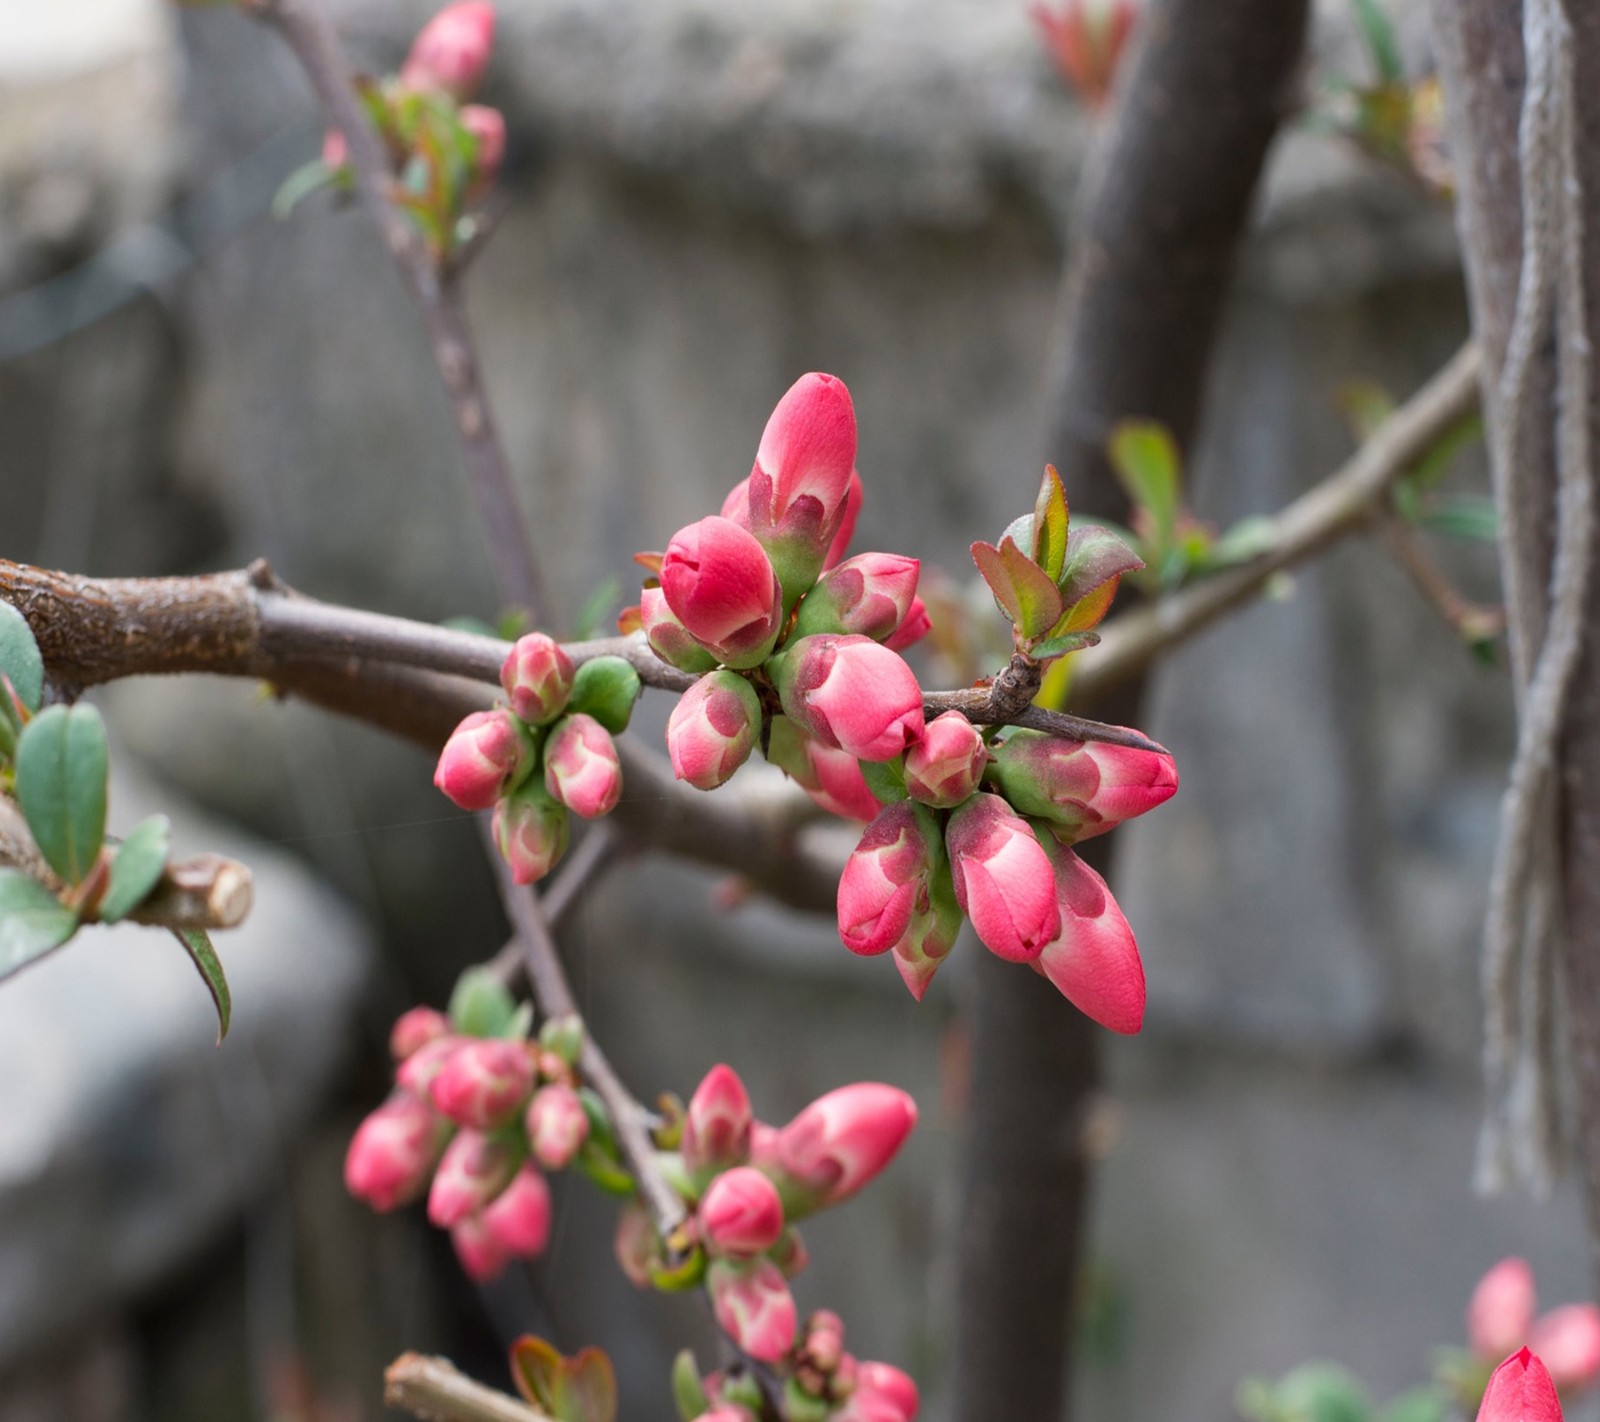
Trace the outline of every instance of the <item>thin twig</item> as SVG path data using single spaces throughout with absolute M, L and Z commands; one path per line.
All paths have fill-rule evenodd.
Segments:
M 1429 606 L 1463 639 L 1475 643 L 1498 637 L 1506 628 L 1505 608 L 1476 603 L 1461 593 L 1431 555 L 1412 525 L 1383 503 L 1373 510 L 1373 526 L 1376 533 Z
M 406 1353 L 392 1363 L 385 1371 L 385 1403 L 391 1407 L 400 1408 L 427 1422 L 554 1422 L 548 1415 L 517 1399 L 484 1386 L 464 1376 L 446 1359 Z
M 444 281 L 417 228 L 390 200 L 394 182 L 386 146 L 359 103 L 336 32 L 316 0 L 245 0 L 246 8 L 277 30 L 298 59 L 333 125 L 344 135 L 358 194 L 380 227 L 386 247 L 423 316 L 432 352 L 451 406 L 474 497 L 483 517 L 485 540 L 502 590 L 536 619 L 546 603 L 511 471 L 495 427 L 457 283 Z

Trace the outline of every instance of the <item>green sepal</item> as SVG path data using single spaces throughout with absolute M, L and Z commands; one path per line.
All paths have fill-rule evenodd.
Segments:
M 629 663 L 619 657 L 603 656 L 584 663 L 577 668 L 567 711 L 587 713 L 614 735 L 626 729 L 634 707 L 642 691 L 642 684 L 638 674 Z
M 104 725 L 95 707 L 83 704 L 73 707 L 53 706 L 38 714 L 23 731 L 16 750 L 16 797 L 38 848 L 50 867 L 68 884 L 79 885 L 94 867 L 104 841 L 109 753 Z
M 115 923 L 124 918 L 148 896 L 159 880 L 167 860 L 170 844 L 170 822 L 165 815 L 158 814 L 148 818 L 135 827 L 117 847 L 110 868 L 108 886 L 97 907 L 97 917 L 102 923 Z
M 904 776 L 904 757 L 900 756 L 889 762 L 859 762 L 863 778 L 872 794 L 882 803 L 886 805 L 909 799 Z

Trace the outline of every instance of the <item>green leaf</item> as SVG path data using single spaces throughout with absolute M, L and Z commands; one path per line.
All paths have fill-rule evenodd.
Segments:
M 693 1422 L 710 1408 L 692 1351 L 686 1348 L 677 1354 L 672 1368 L 671 1379 L 674 1400 L 682 1422 Z
M 0 601 L 0 674 L 8 678 L 18 697 L 29 711 L 37 711 L 41 702 L 43 686 L 43 660 L 28 622 L 18 610 L 7 602 Z
M 1487 496 L 1462 494 L 1438 500 L 1417 519 L 1420 526 L 1448 537 L 1471 540 L 1494 541 L 1498 532 L 1498 516 L 1493 499 Z
M 231 1020 L 231 995 L 222 964 L 206 931 L 198 929 L 174 929 L 174 934 L 189 955 L 212 997 L 218 1017 L 218 1033 L 217 1042 L 219 1046 L 227 1035 Z
M 288 217 L 299 203 L 324 187 L 343 186 L 341 178 L 342 169 L 331 169 L 319 158 L 297 167 L 280 185 L 271 201 L 271 213 L 275 219 L 282 220 Z
M 1448 1398 L 1436 1387 L 1424 1386 L 1409 1391 L 1393 1400 L 1378 1412 L 1376 1422 L 1444 1422 L 1449 1412 Z
M 1109 583 L 1114 584 L 1122 575 L 1144 567 L 1144 561 L 1117 535 L 1103 525 L 1083 524 L 1072 529 L 1069 535 L 1067 554 L 1059 584 L 1063 603 L 1070 608 Z
M 98 907 L 98 918 L 105 923 L 115 923 L 124 918 L 146 898 L 159 880 L 166 863 L 170 845 L 170 822 L 165 815 L 157 814 L 141 822 L 118 846 L 111 867 L 108 887 Z
M 612 610 L 619 604 L 622 594 L 622 585 L 619 579 L 613 576 L 603 580 L 584 601 L 576 615 L 574 627 L 574 639 L 580 640 L 598 636 L 610 627 Z
M 1224 531 L 1205 553 L 1201 565 L 1206 570 L 1219 569 L 1247 562 L 1270 550 L 1275 544 L 1275 523 L 1269 516 L 1257 515 L 1241 519 Z
M 1177 447 L 1168 431 L 1158 423 L 1143 421 L 1124 421 L 1117 426 L 1110 439 L 1109 454 L 1114 470 L 1133 502 L 1147 512 L 1151 526 L 1151 540 L 1156 554 L 1162 556 L 1173 546 L 1179 509 L 1180 463 Z
M 1279 1414 L 1288 1422 L 1368 1422 L 1371 1404 L 1366 1392 L 1358 1380 L 1340 1365 L 1326 1362 L 1311 1362 L 1296 1368 L 1279 1381 L 1274 1390 Z
M 481 966 L 467 968 L 460 976 L 452 992 L 447 1013 L 456 1031 L 467 1036 L 482 1038 L 498 1038 L 504 1036 L 512 1023 L 516 1012 L 516 1003 L 508 989 L 492 972 Z
M 1353 0 L 1357 18 L 1378 80 L 1385 85 L 1399 85 L 1404 83 L 1404 69 L 1393 27 L 1377 0 Z
M 1065 557 L 1069 525 L 1068 509 L 1063 483 L 1053 465 L 1047 465 L 1036 500 L 1031 529 L 1031 557 L 1053 581 L 1060 576 Z
M 885 805 L 908 799 L 908 792 L 905 784 L 903 756 L 891 762 L 860 762 L 862 776 L 875 798 Z
M 16 757 L 16 794 L 37 846 L 51 868 L 68 884 L 80 884 L 96 864 L 105 834 L 108 750 L 103 722 L 93 706 L 82 704 L 74 707 L 52 706 L 30 721 L 19 741 Z
M 1416 489 L 1426 489 L 1440 482 L 1462 452 L 1481 440 L 1483 433 L 1483 421 L 1480 413 L 1475 413 L 1458 422 L 1438 438 L 1403 481 L 1403 485 Z
M 972 555 L 984 579 L 1022 638 L 1032 638 L 1045 634 L 1059 618 L 1063 609 L 1061 596 L 1050 576 L 1027 556 L 1011 537 L 1005 536 L 997 548 L 981 542 L 972 544 Z
M 528 1334 L 516 1340 L 511 1349 L 511 1365 L 514 1382 L 525 1399 L 561 1422 L 616 1422 L 617 1394 L 614 1371 L 607 1355 L 597 1347 L 584 1348 L 571 1358 L 565 1358 L 549 1342 Z
M 78 924 L 77 915 L 40 884 L 16 870 L 0 869 L 0 979 L 7 977 L 70 939 Z
M 1387 391 L 1374 380 L 1356 379 L 1345 383 L 1336 393 L 1335 402 L 1358 439 L 1365 440 L 1394 412 L 1394 401 Z
M 1030 646 L 1027 653 L 1038 662 L 1055 659 L 1073 652 L 1097 645 L 1101 639 L 1097 633 L 1090 631 L 1072 631 L 1053 636 Z

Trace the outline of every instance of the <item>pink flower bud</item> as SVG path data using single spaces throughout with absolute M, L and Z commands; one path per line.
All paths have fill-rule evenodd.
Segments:
M 996 795 L 979 793 L 953 812 L 946 830 L 946 846 L 950 858 L 956 898 L 983 943 L 998 956 L 1013 961 L 1032 961 L 1062 931 L 1052 864 L 1024 820 Z
M 364 1119 L 351 1140 L 344 1166 L 345 1185 L 350 1194 L 381 1213 L 405 1204 L 421 1194 L 449 1137 L 451 1127 L 424 1102 L 404 1092 L 397 1092 Z
M 847 489 L 844 505 L 839 518 L 838 526 L 823 564 L 824 570 L 834 567 L 844 559 L 853 536 L 864 499 L 864 489 L 859 473 L 852 469 Z
M 477 1039 L 464 1043 L 452 1052 L 430 1083 L 429 1096 L 436 1109 L 456 1123 L 482 1132 L 505 1123 L 515 1115 L 533 1086 L 533 1067 L 525 1044 L 513 1040 Z
M 1138 16 L 1138 0 L 1067 0 L 1054 11 L 1045 3 L 1034 3 L 1030 12 L 1058 68 L 1092 111 L 1100 109 L 1109 97 L 1121 59 Z
M 396 1075 L 397 1083 L 401 1089 L 423 1101 L 429 1101 L 432 1083 L 452 1054 L 473 1039 L 451 1034 L 432 1039 L 413 1052 L 399 1065 Z
M 878 1410 L 863 1413 L 863 1418 L 881 1416 L 885 1422 L 912 1422 L 920 1410 L 919 1390 L 911 1377 L 901 1370 L 886 1363 L 864 1360 L 857 1363 L 856 1388 L 851 1400 L 857 1407 L 868 1406 Z
M 488 1228 L 482 1215 L 471 1215 L 450 1228 L 451 1241 L 459 1263 L 470 1279 L 479 1284 L 490 1282 L 501 1275 L 509 1261 L 508 1253 Z
M 794 779 L 821 808 L 837 817 L 865 822 L 874 819 L 883 806 L 867 785 L 856 757 L 844 751 L 823 745 L 789 718 L 781 715 L 772 718 L 768 736 L 767 759 Z
M 461 0 L 437 13 L 418 33 L 400 73 L 401 86 L 415 92 L 441 91 L 460 101 L 472 97 L 482 82 L 490 59 L 495 27 L 495 9 L 487 0 Z
M 750 1167 L 741 1166 L 725 1171 L 713 1180 L 700 1201 L 697 1212 L 701 1238 L 707 1249 L 717 1254 L 745 1256 L 763 1253 L 777 1243 L 785 1228 L 782 1204 L 776 1188 L 764 1174 Z
M 1562 1412 L 1554 1383 L 1544 1364 L 1526 1346 L 1495 1368 L 1484 1393 L 1476 1422 L 1562 1422 Z
M 837 1313 L 829 1310 L 818 1310 L 808 1319 L 805 1341 L 805 1356 L 821 1373 L 830 1374 L 836 1370 L 843 1356 L 845 1333 L 843 1322 Z
M 476 142 L 473 158 L 473 176 L 468 194 L 475 199 L 488 191 L 500 173 L 506 149 L 506 124 L 503 114 L 498 109 L 476 104 L 464 106 L 459 113 L 459 121 Z
M 921 597 L 913 598 L 911 606 L 901 624 L 886 640 L 884 645 L 893 651 L 902 652 L 922 639 L 933 629 L 926 604 Z
M 759 506 L 771 526 L 780 527 L 805 500 L 816 506 L 818 524 L 827 528 L 829 537 L 819 551 L 825 552 L 842 516 L 855 463 L 857 436 L 853 404 L 844 382 L 831 375 L 811 373 L 801 377 L 781 398 L 765 426 L 750 479 L 752 509 Z
M 731 1404 L 723 1404 L 698 1415 L 692 1422 L 755 1422 L 754 1414 L 742 1406 Z
M 519 638 L 505 659 L 500 674 L 501 683 L 515 715 L 529 724 L 540 725 L 548 723 L 564 709 L 571 694 L 576 671 L 573 661 L 554 639 L 536 631 Z
M 675 776 L 704 791 L 723 785 L 748 758 L 759 736 L 762 722 L 761 704 L 750 682 L 733 671 L 721 670 L 706 674 L 681 696 L 669 719 L 665 737 Z
M 896 967 L 912 996 L 920 1002 L 938 969 L 954 947 L 965 918 L 955 896 L 949 860 L 942 854 L 927 879 L 926 907 L 920 902 L 906 933 L 894 946 L 893 955 Z
M 762 1362 L 776 1362 L 793 1344 L 797 1323 L 795 1304 L 787 1283 L 780 1271 L 769 1261 L 762 1259 L 746 1262 L 724 1260 L 713 1260 L 707 1272 L 707 1284 L 717 1322 L 740 1349 Z
M 1475 1287 L 1467 1308 L 1467 1331 L 1470 1347 L 1482 1359 L 1492 1362 L 1503 1358 L 1527 1341 L 1536 1308 L 1536 1286 L 1531 1268 L 1523 1258 L 1509 1257 L 1501 1260 L 1487 1271 Z
M 494 840 L 518 885 L 535 883 L 546 875 L 565 852 L 570 834 L 568 810 L 548 793 L 541 778 L 535 776 L 509 797 L 496 802 L 493 819 Z
M 690 634 L 728 666 L 748 668 L 767 660 L 784 620 L 782 590 L 766 552 L 752 534 L 730 520 L 713 516 L 683 528 L 672 539 L 662 560 L 660 586 L 670 609 Z
M 433 783 L 463 810 L 477 811 L 489 808 L 499 796 L 524 777 L 533 764 L 533 748 L 526 734 L 506 710 L 500 708 L 468 715 L 452 734 L 441 752 Z
M 1069 849 L 1045 835 L 1045 848 L 1053 870 L 1061 933 L 1046 945 L 1033 965 L 1086 1016 L 1113 1031 L 1131 1035 L 1141 1030 L 1146 1004 L 1146 984 L 1133 932 L 1102 877 Z
M 710 1070 L 695 1091 L 687 1107 L 680 1147 L 685 1165 L 692 1172 L 715 1170 L 743 1164 L 749 1156 L 752 1124 L 752 1108 L 747 1092 L 737 1073 L 726 1064 L 718 1064 Z
M 799 638 L 773 665 L 777 686 L 785 713 L 825 745 L 836 747 L 863 761 L 888 761 L 900 755 L 923 734 L 922 692 L 909 666 L 897 654 L 865 637 L 820 635 Z
M 343 132 L 336 127 L 330 127 L 325 131 L 321 154 L 322 164 L 331 172 L 337 172 L 343 169 L 349 161 L 348 143 Z
M 715 668 L 717 659 L 690 636 L 688 631 L 672 612 L 661 589 L 657 586 L 644 588 L 641 593 L 640 610 L 641 625 L 652 649 L 660 659 L 672 666 L 692 674 L 700 674 Z
M 969 798 L 977 789 L 989 756 L 982 734 L 962 713 L 950 710 L 927 723 L 923 737 L 907 749 L 905 763 L 906 789 L 913 799 L 938 808 L 953 808 Z
M 391 1031 L 389 1045 L 392 1058 L 398 1063 L 404 1061 L 425 1045 L 451 1034 L 451 1025 L 447 1017 L 436 1010 L 425 1006 L 417 1006 L 402 1014 L 396 1021 Z
M 483 1210 L 481 1218 L 489 1235 L 508 1256 L 516 1258 L 537 1258 L 548 1246 L 552 1219 L 552 1202 L 549 1187 L 542 1173 L 533 1164 L 524 1164 L 506 1188 Z
M 1143 814 L 1168 799 L 1178 790 L 1178 776 L 1172 755 L 1097 742 L 1076 742 L 1038 731 L 1014 730 L 996 749 L 990 773 L 1010 803 L 1023 814 L 1049 820 L 1072 842 L 1100 835 L 1124 820 Z
M 1563 1391 L 1576 1391 L 1588 1388 L 1600 1377 L 1600 1310 L 1591 1304 L 1569 1304 L 1555 1309 L 1540 1317 L 1532 1326 L 1527 1339 L 1528 1346 L 1544 1364 L 1556 1386 Z
M 448 1228 L 483 1208 L 509 1184 L 520 1163 L 520 1151 L 505 1137 L 488 1135 L 476 1130 L 464 1130 L 457 1133 L 446 1148 L 435 1172 L 428 1200 L 428 1219 L 437 1227 Z
M 525 1126 L 532 1152 L 539 1162 L 549 1169 L 562 1169 L 572 1161 L 587 1139 L 590 1127 L 588 1117 L 576 1092 L 568 1085 L 557 1083 L 542 1087 L 535 1094 L 527 1109 Z
M 609 732 L 596 720 L 583 712 L 563 716 L 551 733 L 545 747 L 545 785 L 552 797 L 585 819 L 599 818 L 614 809 L 622 792 L 622 774 L 616 747 Z
M 859 634 L 881 642 L 891 636 L 906 618 L 915 597 L 920 565 L 917 559 L 883 553 L 863 553 L 826 572 L 801 603 L 795 630 L 797 636 L 825 633 Z
M 614 1242 L 615 1257 L 624 1275 L 639 1289 L 651 1288 L 660 1254 L 659 1242 L 650 1219 L 642 1206 L 635 1201 L 629 1201 L 619 1210 Z
M 867 828 L 841 875 L 837 899 L 837 922 L 842 943 L 853 952 L 867 956 L 889 951 L 906 935 L 914 915 L 928 912 L 930 875 L 944 858 L 939 824 L 929 810 L 908 800 L 883 807 Z
M 889 1164 L 917 1122 L 917 1108 L 911 1097 L 894 1087 L 877 1083 L 858 1083 L 828 1093 L 808 1106 L 777 1134 L 777 1157 L 783 1173 L 805 1196 L 804 1204 L 814 1209 L 838 1204 L 860 1190 Z

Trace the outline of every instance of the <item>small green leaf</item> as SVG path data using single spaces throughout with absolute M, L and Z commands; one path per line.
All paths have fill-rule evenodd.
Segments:
M 1049 464 L 1045 471 L 1036 500 L 1031 529 L 1031 557 L 1053 581 L 1060 576 L 1065 558 L 1069 524 L 1068 508 L 1062 481 L 1054 466 Z
M 1244 518 L 1229 527 L 1208 549 L 1202 561 L 1202 567 L 1207 570 L 1219 569 L 1247 562 L 1270 550 L 1275 544 L 1275 523 L 1269 516 L 1257 515 Z
M 41 702 L 43 686 L 43 660 L 29 624 L 20 612 L 9 603 L 0 600 L 0 674 L 8 678 L 18 697 L 29 711 L 37 711 Z
M 447 1012 L 456 1031 L 466 1036 L 482 1038 L 497 1038 L 505 1035 L 515 1016 L 516 1004 L 510 992 L 494 973 L 483 967 L 470 967 L 461 974 L 452 992 Z
M 206 931 L 198 929 L 174 929 L 174 935 L 186 950 L 210 993 L 216 1009 L 219 1030 L 217 1040 L 219 1047 L 227 1034 L 231 1020 L 231 995 L 222 964 Z
M 286 219 L 300 202 L 326 186 L 344 186 L 341 176 L 344 170 L 331 168 L 318 158 L 296 168 L 280 185 L 271 202 L 271 215 L 278 220 Z
M 1006 566 L 1001 559 L 999 548 L 981 541 L 977 541 L 970 545 L 970 553 L 981 576 L 990 589 L 998 605 L 1012 623 L 1017 624 L 1021 618 L 1020 602 Z
M 1463 494 L 1447 498 L 1441 498 L 1418 517 L 1417 522 L 1426 529 L 1453 538 L 1471 540 L 1494 541 L 1498 531 L 1498 516 L 1494 501 L 1488 496 Z
M 1097 633 L 1090 631 L 1072 631 L 1050 637 L 1029 647 L 1028 654 L 1037 661 L 1045 661 L 1061 657 L 1070 653 L 1097 645 L 1101 639 Z
M 688 1349 L 683 1349 L 675 1358 L 671 1374 L 673 1396 L 682 1422 L 692 1422 L 709 1409 L 709 1404 L 693 1353 Z
M 1112 433 L 1109 449 L 1111 462 L 1119 480 L 1135 504 L 1146 511 L 1151 525 L 1151 539 L 1156 553 L 1162 556 L 1173 546 L 1179 510 L 1180 463 L 1177 447 L 1168 431 L 1157 423 L 1145 421 L 1124 421 Z
M 517 1339 L 512 1346 L 510 1359 L 513 1380 L 518 1390 L 526 1401 L 547 1411 L 551 1408 L 555 1382 L 563 1360 L 558 1350 L 545 1340 L 532 1335 L 526 1335 Z
M 622 583 L 614 576 L 605 579 L 590 593 L 581 606 L 576 616 L 574 626 L 574 638 L 580 640 L 600 635 L 611 625 L 613 609 L 619 604 L 622 594 Z
M 1385 85 L 1399 85 L 1404 83 L 1404 69 L 1393 27 L 1377 0 L 1353 0 L 1358 21 L 1378 80 Z
M 558 1392 L 555 1413 L 560 1422 L 615 1422 L 618 1408 L 616 1379 L 610 1359 L 601 1349 L 592 1346 L 581 1349 L 574 1357 L 566 1360 L 561 1387 Z
M 98 907 L 98 916 L 101 922 L 112 923 L 120 921 L 146 898 L 159 880 L 166 863 L 170 842 L 170 822 L 166 816 L 158 814 L 143 821 L 118 846 L 111 867 L 108 887 Z
M 23 731 L 16 753 L 16 796 L 38 847 L 51 868 L 68 884 L 80 884 L 95 864 L 103 842 L 106 816 L 108 749 L 103 723 L 94 707 L 83 703 L 75 707 L 53 706 L 38 714 Z
M 1117 535 L 1104 526 L 1086 523 L 1073 528 L 1069 534 L 1067 555 L 1059 585 L 1063 603 L 1070 609 L 1093 593 L 1111 584 L 1110 592 L 1114 594 L 1116 581 L 1123 575 L 1144 567 L 1144 561 Z
M 619 1198 L 628 1198 L 636 1193 L 635 1183 L 631 1175 L 611 1156 L 600 1149 L 592 1139 L 585 1143 L 574 1160 L 574 1167 L 604 1193 Z
M 1357 1379 L 1340 1365 L 1326 1362 L 1310 1362 L 1294 1369 L 1276 1384 L 1272 1391 L 1278 1415 L 1286 1422 L 1368 1422 L 1371 1405 L 1365 1390 Z
M 1482 413 L 1475 413 L 1458 422 L 1438 438 L 1402 482 L 1416 489 L 1426 489 L 1439 483 L 1460 454 L 1480 440 L 1483 433 Z
M 1436 1387 L 1424 1386 L 1412 1390 L 1391 1401 L 1378 1413 L 1376 1422 L 1444 1422 L 1449 1412 L 1449 1402 L 1445 1395 Z
M 875 798 L 885 805 L 908 799 L 904 775 L 904 762 L 902 757 L 890 762 L 860 762 L 862 776 Z
M 73 935 L 78 923 L 76 914 L 62 904 L 44 887 L 20 872 L 9 869 L 0 869 L 0 979 L 7 977 L 67 941 Z

